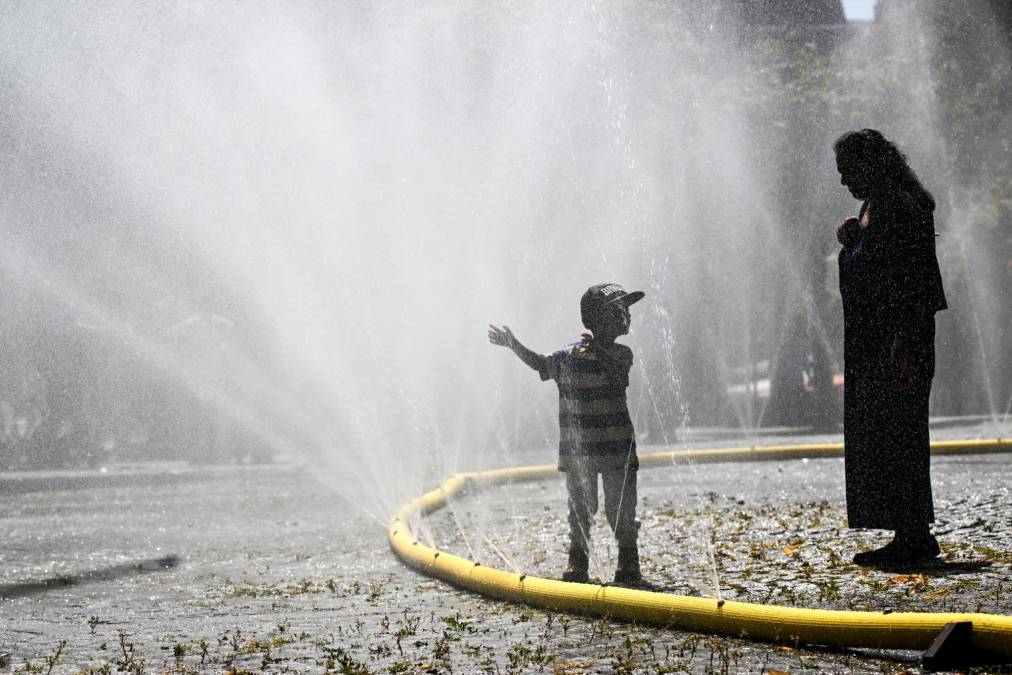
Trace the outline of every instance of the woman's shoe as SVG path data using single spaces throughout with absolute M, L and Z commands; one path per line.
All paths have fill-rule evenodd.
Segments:
M 922 536 L 912 537 L 896 537 L 887 545 L 878 549 L 854 554 L 853 563 L 862 566 L 877 567 L 893 565 L 907 565 L 925 563 L 939 556 L 940 548 L 934 536 L 927 534 Z
M 855 554 L 853 557 L 853 563 L 861 566 L 876 567 L 885 564 L 896 563 L 898 556 L 898 547 L 895 539 L 888 544 L 880 548 Z
M 937 557 L 940 553 L 940 547 L 935 537 L 929 533 L 925 533 L 915 537 L 901 539 L 901 544 L 905 553 L 910 560 L 914 562 L 923 562 Z

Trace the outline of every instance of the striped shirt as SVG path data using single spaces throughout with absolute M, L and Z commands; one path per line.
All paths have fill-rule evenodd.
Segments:
M 577 343 L 544 357 L 540 370 L 541 380 L 556 380 L 559 391 L 559 470 L 564 471 L 579 464 L 596 471 L 624 467 L 634 470 L 638 469 L 634 432 L 626 401 L 626 389 L 633 360 L 632 350 L 625 345 L 613 344 L 603 349 L 619 364 L 618 373 L 609 374 L 592 350 Z

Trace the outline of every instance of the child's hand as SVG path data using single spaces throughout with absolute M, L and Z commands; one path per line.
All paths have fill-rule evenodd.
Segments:
M 506 326 L 500 327 L 490 324 L 488 334 L 489 342 L 494 345 L 503 346 L 511 348 L 516 342 L 516 338 L 510 329 Z
M 590 333 L 581 333 L 581 348 L 585 351 L 593 352 L 600 359 L 607 363 L 612 362 L 612 357 L 600 343 L 595 340 L 594 336 Z

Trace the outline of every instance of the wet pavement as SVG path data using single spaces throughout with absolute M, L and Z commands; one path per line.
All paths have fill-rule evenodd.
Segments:
M 0 476 L 0 647 L 6 672 L 146 672 L 291 671 L 364 673 L 435 672 L 919 672 L 919 654 L 868 650 L 826 650 L 770 645 L 554 613 L 486 599 L 465 593 L 404 568 L 388 549 L 383 528 L 347 505 L 299 467 L 269 466 L 206 470 L 136 470 L 137 480 L 100 481 L 91 473 L 68 477 L 52 489 L 6 489 L 16 478 Z M 1012 612 L 1012 507 L 1009 494 L 1012 454 L 934 458 L 933 479 L 942 556 L 935 566 L 913 573 L 862 570 L 848 562 L 854 552 L 883 541 L 883 533 L 846 531 L 841 459 L 677 466 L 640 472 L 641 545 L 645 577 L 661 590 L 791 606 L 883 610 Z M 439 546 L 500 567 L 553 578 L 560 573 L 565 557 L 565 496 L 562 480 L 504 486 L 460 501 L 430 519 L 431 535 Z M 596 529 L 592 574 L 605 579 L 612 574 L 615 552 L 602 521 Z M 974 428 L 939 428 L 935 437 L 980 436 Z M 550 454 L 531 453 L 529 464 L 550 461 Z M 167 556 L 179 556 L 174 567 L 161 567 Z M 793 443 L 822 439 L 790 436 Z

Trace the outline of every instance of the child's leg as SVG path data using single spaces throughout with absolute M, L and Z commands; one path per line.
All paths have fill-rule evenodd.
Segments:
M 618 468 L 602 471 L 602 478 L 605 503 L 605 511 L 609 525 L 613 531 L 619 547 L 636 547 L 640 524 L 636 517 L 637 493 L 637 471 L 624 468 Z
M 570 537 L 571 548 L 585 552 L 589 551 L 590 534 L 594 516 L 598 507 L 597 472 L 587 470 L 585 467 L 573 467 L 566 471 L 566 482 L 568 494 Z

